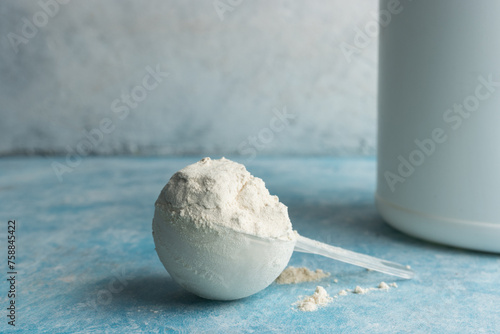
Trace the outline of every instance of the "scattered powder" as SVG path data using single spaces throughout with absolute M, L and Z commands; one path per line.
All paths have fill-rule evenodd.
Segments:
M 389 284 L 388 286 L 385 282 L 381 282 L 378 286 L 379 290 L 380 289 L 388 290 L 389 288 Z
M 330 297 L 324 288 L 320 286 L 317 286 L 315 291 L 313 295 L 309 296 L 301 300 L 296 303 L 297 307 L 300 311 L 309 312 L 317 310 L 319 306 L 325 306 L 330 303 L 334 298 Z
M 293 284 L 305 282 L 317 281 L 323 278 L 330 276 L 330 274 L 325 272 L 320 269 L 316 269 L 316 271 L 312 271 L 305 267 L 298 268 L 290 266 L 284 270 L 276 280 L 276 283 L 281 284 Z
M 406 265 L 405 268 L 407 269 L 411 269 L 411 266 L 410 265 Z
M 334 279 L 334 283 L 338 283 L 338 279 Z
M 318 308 L 318 306 L 324 306 L 331 302 L 335 298 L 339 296 L 346 296 L 351 292 L 354 294 L 365 294 L 371 291 L 379 290 L 383 290 L 388 291 L 392 287 L 397 287 L 397 283 L 392 283 L 388 284 L 384 282 L 380 282 L 377 288 L 372 287 L 370 288 L 364 288 L 357 286 L 352 290 L 346 289 L 339 291 L 338 294 L 333 297 L 334 298 L 330 297 L 324 288 L 320 286 L 317 287 L 315 292 L 313 295 L 305 297 L 305 298 L 293 304 L 301 311 L 316 311 Z
M 338 295 L 343 296 L 347 295 L 348 294 L 348 290 L 341 290 L 338 294 Z
M 356 286 L 354 290 L 345 289 L 340 291 L 337 296 L 344 296 L 348 295 L 349 291 L 355 294 L 365 294 L 371 291 L 380 290 L 386 290 L 386 291 L 390 289 L 390 287 L 397 287 L 397 283 L 392 283 L 388 284 L 384 282 L 380 282 L 377 288 L 372 288 L 374 287 L 368 288 L 363 288 L 359 286 Z
M 358 286 L 357 285 L 353 291 L 353 293 L 358 294 L 364 294 L 369 291 L 369 289 L 365 289 Z

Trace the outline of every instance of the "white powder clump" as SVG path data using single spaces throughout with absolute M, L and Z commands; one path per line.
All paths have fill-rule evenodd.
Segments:
M 365 294 L 371 291 L 381 290 L 385 290 L 387 291 L 392 287 L 397 287 L 397 283 L 392 283 L 388 284 L 384 282 L 380 282 L 377 288 L 372 287 L 368 288 L 363 288 L 359 286 L 357 286 L 352 290 L 347 289 L 341 290 L 338 294 L 339 296 L 343 296 L 348 295 L 349 291 L 355 294 Z
M 171 220 L 193 224 L 198 228 L 215 228 L 219 225 L 241 232 L 258 236 L 284 239 L 289 240 L 295 238 L 290 220 L 288 216 L 287 207 L 279 201 L 278 197 L 270 195 L 262 179 L 252 176 L 243 165 L 224 158 L 213 160 L 207 157 L 182 169 L 173 175 L 162 191 L 155 204 L 156 208 L 175 216 Z
M 389 284 L 388 286 L 385 282 L 381 282 L 378 286 L 379 290 L 380 289 L 388 290 L 389 288 Z
M 334 298 L 330 297 L 324 288 L 320 286 L 317 286 L 315 291 L 313 295 L 307 297 L 297 302 L 297 308 L 301 311 L 309 312 L 313 311 L 317 311 L 319 306 L 325 306 L 329 304 Z
M 284 270 L 276 280 L 276 283 L 281 284 L 293 284 L 305 282 L 317 281 L 323 278 L 330 276 L 330 274 L 323 271 L 324 270 L 318 269 L 312 271 L 305 267 L 301 267 L 297 268 L 297 267 L 290 266 Z
M 353 293 L 358 294 L 364 294 L 368 292 L 369 290 L 370 289 L 366 289 L 359 287 L 361 286 L 356 286 L 354 290 L 353 289 Z

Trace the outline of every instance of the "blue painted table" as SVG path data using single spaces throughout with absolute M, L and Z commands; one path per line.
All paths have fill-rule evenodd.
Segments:
M 2 259 L 1 330 L 10 330 L 6 309 L 10 300 L 7 296 L 7 220 L 16 219 L 16 330 L 37 332 L 167 332 L 181 330 L 192 332 L 361 332 L 482 333 L 500 332 L 500 256 L 462 250 L 423 242 L 404 235 L 385 224 L 378 215 L 373 204 L 375 160 L 370 158 L 260 158 L 244 162 L 251 173 L 264 179 L 271 193 L 278 195 L 287 206 L 294 228 L 303 235 L 359 252 L 411 265 L 417 274 L 415 279 L 407 281 L 313 255 L 294 253 L 290 264 L 328 271 L 332 276 L 319 282 L 293 285 L 272 285 L 254 296 L 233 302 L 218 302 L 201 299 L 185 291 L 173 282 L 157 258 L 151 233 L 151 223 L 155 200 L 161 189 L 175 171 L 195 161 L 200 157 L 166 158 L 123 157 L 107 158 L 86 158 L 59 182 L 51 166 L 54 161 L 64 163 L 64 158 L 0 158 L 0 207 L 2 227 L 0 233 Z M 361 295 L 353 294 L 338 297 L 329 305 L 314 312 L 299 312 L 291 305 L 302 295 L 311 294 L 319 283 L 333 296 L 343 289 L 375 287 L 381 281 L 397 283 L 399 287 Z

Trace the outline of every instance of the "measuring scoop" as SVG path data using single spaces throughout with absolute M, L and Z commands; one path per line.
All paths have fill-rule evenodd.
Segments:
M 272 283 L 286 267 L 294 250 L 296 251 L 320 255 L 373 270 L 407 279 L 413 277 L 413 271 L 399 264 L 346 250 L 301 236 L 296 231 L 290 231 L 285 238 L 267 238 L 245 233 L 220 225 L 203 230 L 177 223 L 161 210 L 156 210 L 153 222 L 153 235 L 157 252 L 162 263 L 174 280 L 188 291 L 204 298 L 218 300 L 232 300 L 246 297 L 261 291 Z

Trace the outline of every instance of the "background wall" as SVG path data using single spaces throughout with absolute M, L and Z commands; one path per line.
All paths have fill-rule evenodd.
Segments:
M 370 37 L 349 57 L 340 46 L 355 45 L 356 30 L 372 19 L 378 3 L 374 0 L 334 1 L 279 0 L 275 1 L 210 0 L 200 1 L 70 1 L 66 0 L 16 1 L 0 2 L 0 155 L 25 154 L 62 154 L 77 149 L 86 154 L 156 153 L 161 154 L 241 154 L 251 156 L 258 154 L 374 154 L 376 125 L 376 37 Z M 281 122 L 278 114 L 285 114 L 289 114 Z M 149 72 L 161 71 L 153 77 Z

